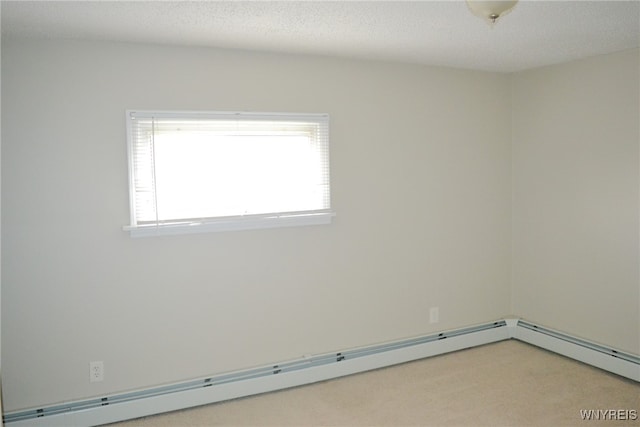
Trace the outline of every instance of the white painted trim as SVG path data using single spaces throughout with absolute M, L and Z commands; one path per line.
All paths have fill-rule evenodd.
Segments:
M 128 231 L 131 237 L 148 237 L 166 235 L 173 235 L 215 232 L 262 229 L 330 224 L 336 213 L 331 211 L 323 211 L 321 212 L 295 213 L 230 217 L 219 219 L 212 219 L 179 223 L 174 223 L 124 226 L 122 231 Z

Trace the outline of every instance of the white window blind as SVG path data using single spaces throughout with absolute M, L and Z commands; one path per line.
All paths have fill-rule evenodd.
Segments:
M 325 114 L 293 114 L 214 112 L 127 111 L 127 121 L 130 177 L 131 225 L 124 228 L 136 235 L 178 233 L 328 223 L 331 218 L 329 166 L 329 117 Z

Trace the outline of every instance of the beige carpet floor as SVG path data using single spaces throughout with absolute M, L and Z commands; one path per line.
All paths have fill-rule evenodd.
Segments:
M 620 410 L 618 417 L 632 418 L 635 410 L 640 418 L 640 384 L 624 378 L 515 340 L 509 340 L 400 365 L 300 387 L 114 424 L 119 427 L 268 426 L 586 426 L 640 426 L 640 419 L 583 421 L 580 410 Z

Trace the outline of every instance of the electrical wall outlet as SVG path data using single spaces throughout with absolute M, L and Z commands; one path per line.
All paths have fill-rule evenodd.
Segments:
M 439 307 L 431 307 L 429 313 L 430 323 L 438 323 L 439 321 Z
M 90 382 L 100 382 L 104 380 L 104 361 L 93 361 L 89 363 L 90 373 L 89 378 Z

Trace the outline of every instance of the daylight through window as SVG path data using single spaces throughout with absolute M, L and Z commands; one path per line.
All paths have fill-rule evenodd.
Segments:
M 131 225 L 124 228 L 136 235 L 176 233 L 272 227 L 327 223 L 331 218 L 329 168 L 328 116 L 319 114 L 278 114 L 127 111 L 131 206 Z

